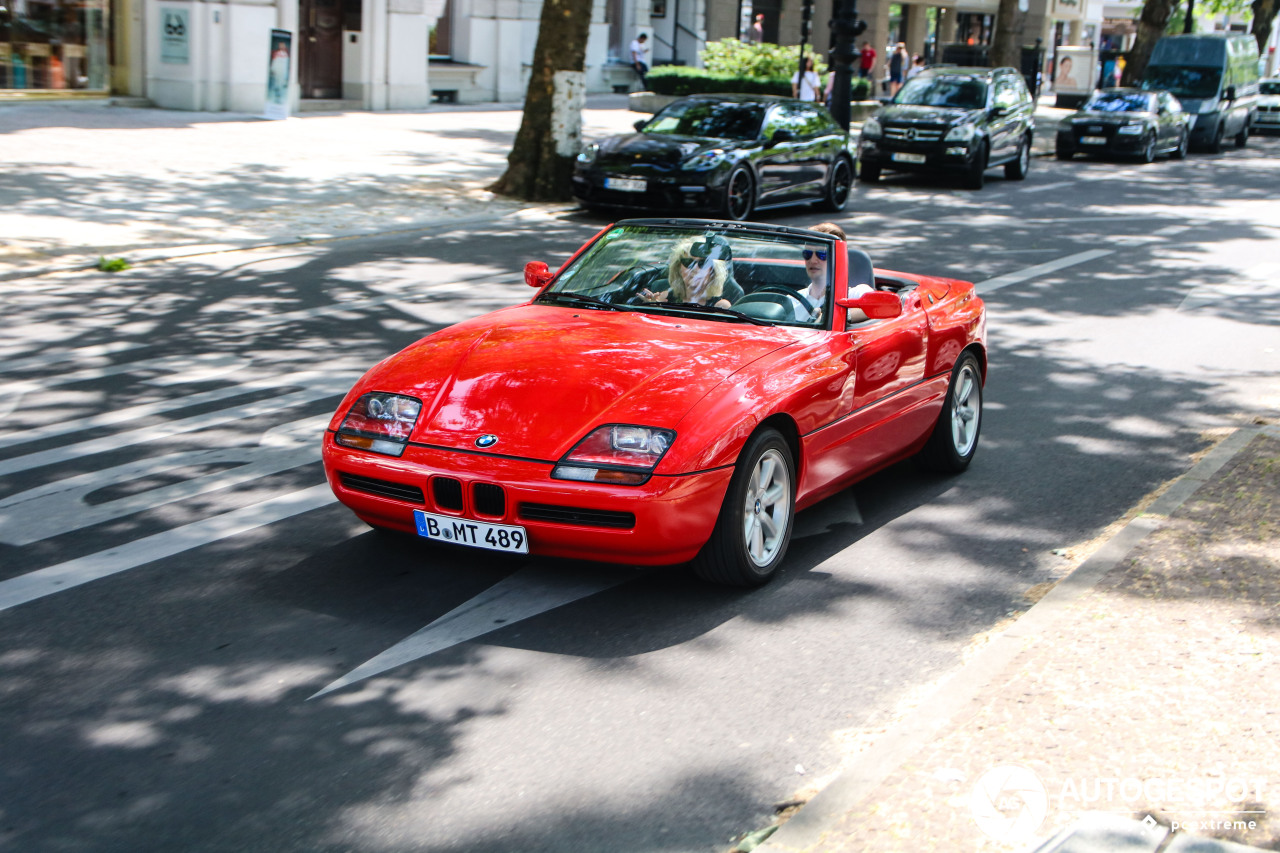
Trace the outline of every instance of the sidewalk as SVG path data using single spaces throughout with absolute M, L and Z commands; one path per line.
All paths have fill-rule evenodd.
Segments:
M 0 105 L 0 199 L 0 281 L 54 270 L 89 268 L 102 256 L 137 262 L 216 251 L 384 233 L 512 215 L 523 209 L 564 210 L 574 205 L 535 205 L 495 196 L 484 189 L 502 174 L 522 115 L 520 104 L 442 105 L 415 112 L 308 113 L 279 122 L 240 114 L 183 112 L 110 105 L 105 100 Z M 589 96 L 584 114 L 584 140 L 629 131 L 640 114 L 627 110 L 627 95 Z M 1041 99 L 1035 152 L 1050 155 L 1058 112 Z
M 1223 441 L 1056 587 L 972 655 L 963 668 L 892 726 L 868 735 L 872 744 L 846 763 L 845 771 L 756 848 L 757 853 L 891 851 L 1026 851 L 1068 853 L 1280 850 L 1280 704 L 1276 703 L 1280 672 L 1280 425 L 1242 428 Z M 750 849 L 767 828 L 737 849 Z
M 0 106 L 0 199 L 0 281 L 51 270 L 87 268 L 101 256 L 124 257 L 131 262 L 212 251 L 392 232 L 510 215 L 531 206 L 484 190 L 503 173 L 522 114 L 520 104 L 441 105 L 417 112 L 308 113 L 279 122 L 240 114 L 187 112 L 111 106 L 105 101 L 35 103 Z M 637 115 L 626 110 L 626 96 L 590 96 L 583 114 L 585 139 L 629 130 Z M 572 205 L 534 205 L 554 209 Z

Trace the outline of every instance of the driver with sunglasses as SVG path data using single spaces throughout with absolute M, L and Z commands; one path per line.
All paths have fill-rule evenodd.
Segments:
M 826 300 L 829 276 L 828 271 L 829 249 L 825 246 L 808 246 L 802 251 L 806 272 L 810 281 L 809 287 L 801 294 L 806 304 L 804 309 L 798 309 L 796 319 L 800 321 L 816 322 L 821 320 Z M 823 222 L 808 229 L 815 232 L 832 235 L 842 241 L 846 240 L 846 234 L 840 226 L 832 222 Z M 860 284 L 867 290 L 872 289 Z

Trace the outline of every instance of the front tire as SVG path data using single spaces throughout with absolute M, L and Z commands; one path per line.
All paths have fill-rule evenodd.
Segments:
M 1238 148 L 1242 148 L 1246 147 L 1250 133 L 1250 124 L 1247 118 L 1240 131 L 1236 136 L 1234 140 L 1235 146 Z
M 973 162 L 969 167 L 964 180 L 964 187 L 973 190 L 980 190 L 984 188 L 988 157 L 988 151 L 984 143 L 975 154 Z
M 1017 156 L 1014 160 L 1004 165 L 1004 172 L 1007 180 L 1023 180 L 1027 177 L 1031 161 L 1032 137 L 1026 136 L 1020 145 Z
M 1186 157 L 1189 149 L 1189 133 L 1184 130 L 1180 136 L 1178 144 L 1174 151 L 1170 155 L 1172 159 L 1182 160 Z
M 1142 163 L 1146 164 L 1150 164 L 1154 162 L 1156 158 L 1156 140 L 1154 134 L 1148 134 L 1145 140 L 1143 149 L 1140 158 Z
M 881 170 L 879 166 L 872 166 L 864 162 L 860 165 L 859 172 L 859 180 L 864 183 L 871 184 L 877 183 L 880 179 L 881 174 Z
M 850 194 L 853 178 L 853 171 L 850 162 L 843 157 L 839 157 L 832 167 L 831 175 L 826 188 L 824 198 L 820 204 L 821 209 L 831 212 L 840 212 L 846 207 Z
M 1225 132 L 1225 125 L 1219 124 L 1216 130 L 1213 138 L 1209 145 L 1208 149 L 1210 153 L 1218 154 L 1222 152 Z
M 967 468 L 976 452 L 982 419 L 982 378 L 977 358 L 972 352 L 965 352 L 954 367 L 942 409 L 932 434 L 920 454 L 920 460 L 924 467 L 942 473 L 959 473 Z
M 755 191 L 754 180 L 749 170 L 739 165 L 731 173 L 726 183 L 725 190 L 725 196 L 722 208 L 726 218 L 733 221 L 741 221 L 747 219 L 754 207 L 755 199 Z
M 781 434 L 770 428 L 755 434 L 747 443 L 738 461 L 711 537 L 693 561 L 693 570 L 701 578 L 715 584 L 742 587 L 758 587 L 771 579 L 784 559 L 792 533 L 795 511 L 796 476 L 791 449 Z

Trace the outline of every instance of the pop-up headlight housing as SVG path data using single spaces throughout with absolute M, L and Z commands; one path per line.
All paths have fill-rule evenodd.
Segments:
M 343 420 L 335 436 L 335 442 L 342 446 L 399 457 L 403 453 L 421 410 L 422 402 L 412 397 L 381 392 L 363 394 L 352 406 Z
M 605 484 L 638 485 L 646 482 L 674 440 L 676 434 L 672 430 L 630 425 L 606 425 L 595 429 L 579 442 L 552 470 L 552 478 Z

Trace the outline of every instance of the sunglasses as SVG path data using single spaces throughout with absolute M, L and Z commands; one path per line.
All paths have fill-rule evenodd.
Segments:
M 811 259 L 815 254 L 819 260 L 825 262 L 828 258 L 828 252 L 824 250 L 813 250 L 805 249 L 802 254 L 804 259 L 807 260 Z
M 706 259 L 691 257 L 683 257 L 680 261 L 681 265 L 686 269 L 690 269 L 702 266 L 707 262 Z

